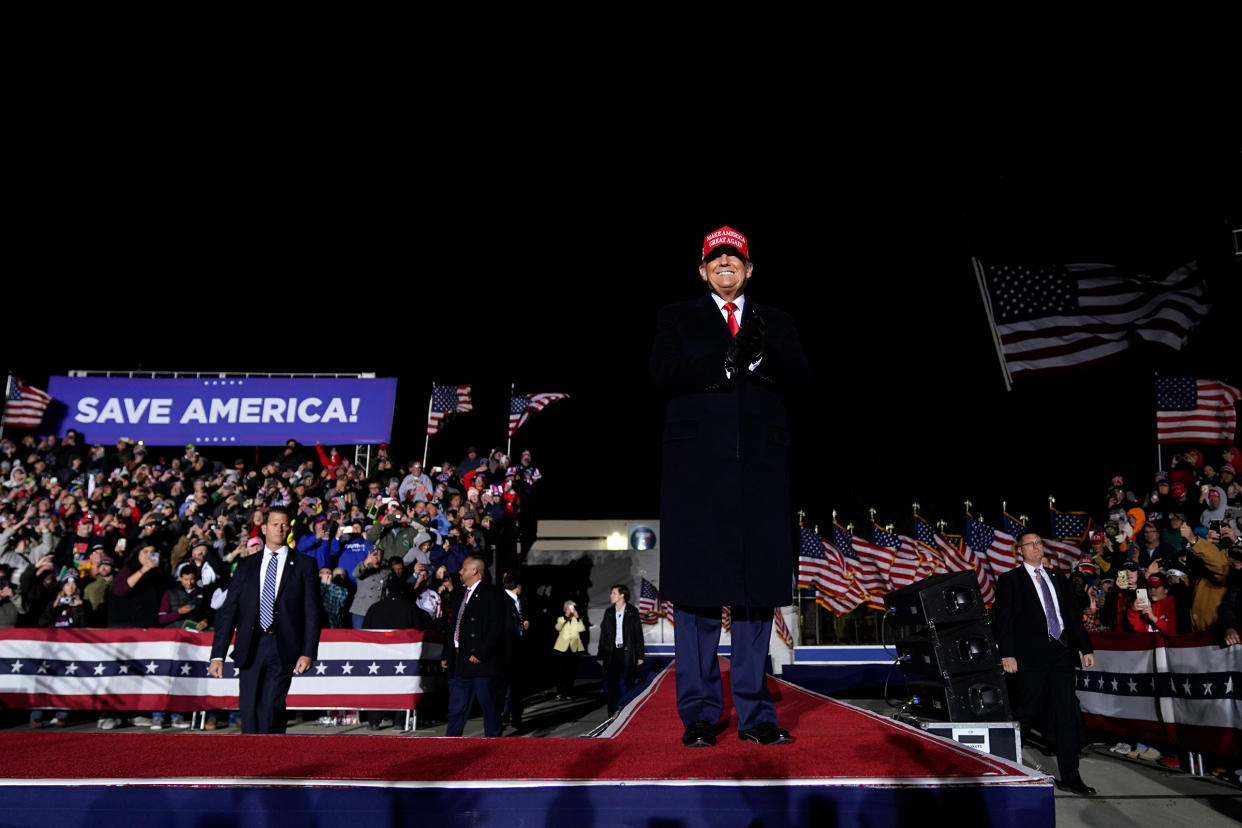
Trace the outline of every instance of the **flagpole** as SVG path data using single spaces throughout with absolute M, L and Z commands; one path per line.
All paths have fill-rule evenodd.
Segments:
M 1161 471 L 1164 468 L 1162 455 L 1162 444 L 1159 437 L 1159 417 L 1158 419 L 1159 403 L 1157 399 L 1154 403 L 1157 410 L 1157 435 L 1156 439 L 1158 460 L 1157 465 L 1157 471 Z M 1158 383 L 1159 377 L 1159 373 L 1154 371 L 1154 378 L 1156 383 Z
M 1002 369 L 1006 390 L 1011 392 L 1012 388 L 1011 378 L 1007 364 L 1005 360 L 990 301 L 986 289 L 985 277 L 981 263 L 978 258 L 971 256 L 972 263 L 980 290 L 984 306 L 988 319 Z
M 429 398 L 427 421 L 428 426 L 427 433 L 425 437 L 425 441 L 424 452 L 422 460 L 422 469 L 427 468 L 429 446 L 430 432 L 429 428 L 433 402 L 434 398 L 434 391 L 435 385 L 433 380 L 432 388 L 433 389 Z
M 6 414 L 12 388 L 12 376 L 11 371 L 6 377 L 5 401 L 4 406 Z M 2 438 L 4 430 L 3 420 L 0 418 L 0 438 Z
M 512 429 L 509 430 L 506 447 L 506 455 L 511 457 Z M 510 402 L 511 407 L 515 388 L 515 383 L 511 383 Z

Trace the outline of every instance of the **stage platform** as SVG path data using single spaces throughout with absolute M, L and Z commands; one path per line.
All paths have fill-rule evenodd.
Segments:
M 979 825 L 1053 826 L 1053 789 L 1049 777 L 770 677 L 781 723 L 795 734 L 792 746 L 765 747 L 737 740 L 735 718 L 718 725 L 718 746 L 706 750 L 681 748 L 672 670 L 664 670 L 597 738 L 379 738 L 364 736 L 255 736 L 188 733 L 7 733 L 0 761 L 4 824 L 18 826 L 193 825 L 459 825 L 588 826 L 875 825 L 944 823 Z

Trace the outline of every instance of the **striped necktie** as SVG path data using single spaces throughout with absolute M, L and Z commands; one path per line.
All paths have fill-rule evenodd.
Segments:
M 264 583 L 260 601 L 260 629 L 267 630 L 271 628 L 274 620 L 274 606 L 276 594 L 278 552 L 272 551 L 269 556 L 264 577 Z

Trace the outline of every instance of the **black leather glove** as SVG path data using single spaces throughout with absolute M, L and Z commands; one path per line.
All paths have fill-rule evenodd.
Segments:
M 726 356 L 726 368 L 732 370 L 738 367 L 747 368 L 762 357 L 763 353 L 766 325 L 762 316 L 755 312 L 747 315 L 746 320 L 730 343 Z

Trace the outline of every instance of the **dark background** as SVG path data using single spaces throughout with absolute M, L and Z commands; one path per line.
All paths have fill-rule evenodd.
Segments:
M 508 390 L 569 392 L 518 430 L 512 450 L 531 449 L 544 475 L 541 509 L 544 518 L 656 517 L 662 407 L 648 381 L 647 361 L 657 308 L 701 291 L 697 268 L 702 235 L 725 223 L 749 235 L 755 268 L 750 295 L 794 313 L 817 376 L 816 393 L 794 408 L 794 504 L 822 529 L 836 509 L 863 532 L 869 506 L 907 532 L 911 503 L 960 532 L 964 499 L 995 524 L 1003 502 L 1042 529 L 1048 494 L 1065 509 L 1098 509 L 1110 476 L 1122 472 L 1139 493 L 1155 468 L 1153 375 L 1198 375 L 1242 383 L 1240 277 L 1228 229 L 1242 226 L 1238 146 L 1197 137 L 1162 143 L 1075 136 L 1016 141 L 981 130 L 934 139 L 904 131 L 756 138 L 730 120 L 678 143 L 656 129 L 522 131 L 522 124 L 435 121 L 393 133 L 371 120 L 269 133 L 184 114 L 151 130 L 99 136 L 80 151 L 63 153 L 27 201 L 15 232 L 29 255 L 8 281 L 7 369 L 43 389 L 49 374 L 86 370 L 372 372 L 400 377 L 392 443 L 399 460 L 421 456 L 430 384 L 473 384 L 475 407 L 431 440 L 431 463 L 505 444 Z M 1214 311 L 1179 355 L 1136 350 L 1106 367 L 1031 378 L 1007 393 L 969 258 L 999 261 L 1107 262 L 1159 275 L 1197 258 L 1213 292 Z

